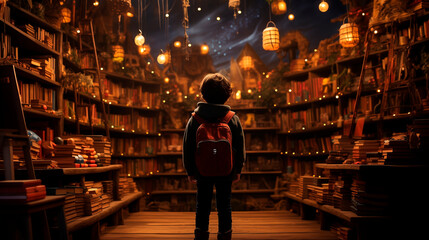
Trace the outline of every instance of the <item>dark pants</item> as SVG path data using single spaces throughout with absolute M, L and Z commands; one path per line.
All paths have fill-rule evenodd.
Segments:
M 216 188 L 216 205 L 218 213 L 218 218 L 219 224 L 218 228 L 220 233 L 224 233 L 231 229 L 232 225 L 231 210 L 231 186 L 232 182 L 231 178 L 226 177 L 224 178 L 202 178 L 198 179 L 197 184 L 197 195 L 196 218 L 196 227 L 204 231 L 208 231 L 209 223 L 209 218 L 211 210 L 211 205 L 213 194 L 213 186 L 217 187 Z

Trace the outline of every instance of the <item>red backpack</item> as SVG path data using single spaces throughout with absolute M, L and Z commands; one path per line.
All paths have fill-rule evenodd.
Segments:
M 202 176 L 226 176 L 230 174 L 233 168 L 232 138 L 232 133 L 228 124 L 228 123 L 235 114 L 233 111 L 229 111 L 219 122 L 207 122 L 195 113 L 191 113 L 200 125 L 197 130 L 196 137 L 196 152 L 195 157 L 197 169 Z

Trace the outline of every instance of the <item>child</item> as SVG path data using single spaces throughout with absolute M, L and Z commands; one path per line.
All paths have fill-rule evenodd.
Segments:
M 206 75 L 202 81 L 200 87 L 200 91 L 205 102 L 199 102 L 197 107 L 188 122 L 184 133 L 183 146 L 183 160 L 184 166 L 187 172 L 189 181 L 197 184 L 196 228 L 195 231 L 195 239 L 209 239 L 209 217 L 211 209 L 211 202 L 213 194 L 213 186 L 216 186 L 216 204 L 219 222 L 217 239 L 231 239 L 232 228 L 231 209 L 231 184 L 239 181 L 241 172 L 245 160 L 244 133 L 239 118 L 230 111 L 230 107 L 224 104 L 232 94 L 231 84 L 224 76 L 218 73 Z M 200 126 L 202 121 L 210 123 L 219 123 L 221 119 L 228 118 L 227 115 L 231 118 L 226 120 L 232 135 L 231 145 L 226 145 L 232 147 L 232 164 L 230 173 L 225 176 L 209 175 L 203 176 L 197 166 L 196 162 L 196 158 L 201 158 L 196 154 L 197 142 L 197 130 Z M 212 149 L 214 154 L 219 153 L 223 153 L 224 148 L 220 149 Z M 201 161 L 207 160 L 203 158 Z

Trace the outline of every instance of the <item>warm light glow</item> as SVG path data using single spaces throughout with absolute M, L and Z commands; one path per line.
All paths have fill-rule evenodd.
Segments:
M 134 17 L 134 14 L 131 12 L 129 11 L 126 13 L 127 17 L 131 17 L 130 18 Z
M 235 95 L 236 99 L 239 100 L 241 99 L 241 90 L 238 90 Z
M 146 44 L 145 44 L 139 47 L 139 54 L 144 56 L 149 54 L 151 49 L 150 50 L 150 46 Z M 150 64 L 150 62 L 147 63 Z
M 365 14 L 366 13 L 362 12 L 362 16 L 365 16 Z
M 378 30 L 374 30 L 374 34 L 377 34 L 378 32 Z
M 202 10 L 200 6 L 199 8 L 198 6 L 197 11 L 201 11 Z
M 217 17 L 216 20 L 219 21 L 222 19 L 219 17 Z
M 169 16 L 168 12 L 167 14 L 166 12 L 165 17 L 168 18 Z
M 319 5 L 319 10 L 322 12 L 326 12 L 329 8 L 329 4 L 323 0 L 322 1 Z
M 180 48 L 181 46 L 181 41 L 175 41 L 173 45 L 175 46 L 173 47 Z
M 76 31 L 77 34 L 80 34 L 81 31 L 78 29 Z
M 145 39 L 144 36 L 143 36 L 141 31 L 140 30 L 139 34 L 136 35 L 134 41 L 137 46 L 141 46 L 145 43 Z
M 283 0 L 274 0 L 271 4 L 271 10 L 274 15 L 280 15 L 285 14 L 287 10 L 287 6 L 285 1 Z
M 288 15 L 288 19 L 291 21 L 293 21 L 295 18 L 294 13 L 293 15 L 292 13 Z
M 239 14 L 242 14 L 242 11 L 240 10 L 239 9 L 237 13 Z
M 158 63 L 162 65 L 166 63 L 166 57 L 164 53 L 160 53 L 162 54 L 158 55 L 157 60 Z
M 191 47 L 193 45 L 190 43 L 189 42 L 188 47 Z
M 250 89 L 249 88 L 247 92 L 250 94 L 252 93 L 252 90 Z
M 201 54 L 205 55 L 208 54 L 209 50 L 209 46 L 207 44 L 203 44 L 202 46 L 201 44 Z
M 356 24 L 352 23 L 346 23 L 342 25 L 339 30 L 339 42 L 342 46 L 346 48 L 348 47 L 352 47 L 356 46 L 359 42 L 359 38 L 358 27 Z
M 254 68 L 254 63 L 252 57 L 248 56 L 243 56 L 240 62 L 239 61 L 239 65 L 242 69 L 247 70 L 249 70 L 253 68 Z
M 165 77 L 164 80 L 165 83 L 169 83 L 170 79 L 167 77 Z
M 99 6 L 99 2 L 97 1 L 96 1 L 92 4 L 95 6 Z
M 116 45 L 112 46 L 112 49 L 114 54 L 113 55 L 113 59 L 111 59 L 115 62 L 123 62 L 124 58 L 124 48 L 120 45 Z
M 67 8 L 62 8 L 61 11 L 61 19 L 62 23 L 70 23 L 71 21 L 71 10 Z
M 280 41 L 279 32 L 274 23 L 275 22 L 269 21 L 267 24 L 266 28 L 263 31 L 262 37 L 262 41 L 263 49 L 269 51 L 275 51 L 279 49 Z M 271 27 L 267 26 L 271 23 L 275 26 Z

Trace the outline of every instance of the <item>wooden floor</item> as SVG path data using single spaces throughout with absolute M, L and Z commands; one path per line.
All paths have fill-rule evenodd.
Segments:
M 240 240 L 256 239 L 265 240 L 278 240 L 282 239 L 301 240 L 307 239 L 316 240 L 333 240 L 337 238 L 332 232 L 320 230 L 320 225 L 315 221 L 303 220 L 295 214 L 284 211 L 256 211 L 252 212 L 233 212 L 233 240 Z M 111 227 L 107 227 L 106 232 L 101 238 L 102 240 L 125 239 L 125 240 L 142 239 L 158 240 L 162 239 L 189 240 L 193 240 L 194 220 L 195 213 L 191 212 L 140 212 L 132 213 L 125 221 L 125 225 Z M 210 219 L 210 239 L 216 239 L 217 225 L 217 212 L 212 212 Z

